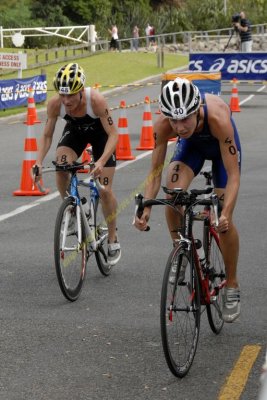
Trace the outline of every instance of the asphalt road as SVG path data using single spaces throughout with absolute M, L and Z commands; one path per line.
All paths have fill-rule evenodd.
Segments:
M 133 161 L 119 161 L 114 185 L 121 211 L 118 218 L 119 235 L 122 247 L 122 259 L 108 278 L 102 277 L 93 260 L 88 266 L 86 283 L 78 302 L 70 303 L 64 299 L 58 286 L 53 264 L 53 232 L 56 215 L 60 200 L 57 194 L 53 174 L 45 175 L 44 184 L 51 189 L 51 194 L 43 197 L 15 197 L 12 192 L 20 187 L 20 182 L 24 143 L 28 127 L 23 124 L 25 115 L 0 121 L 1 167 L 0 220 L 0 355 L 0 400 L 61 400 L 66 398 L 74 400 L 157 400 L 228 399 L 257 400 L 260 374 L 266 347 L 267 314 L 266 309 L 266 223 L 267 203 L 264 199 L 267 192 L 266 153 L 266 122 L 267 90 L 257 85 L 241 86 L 239 90 L 241 112 L 233 114 L 240 133 L 243 151 L 243 159 L 241 187 L 234 219 L 240 232 L 240 245 L 239 276 L 242 293 L 242 315 L 234 324 L 226 324 L 219 337 L 212 334 L 205 313 L 202 317 L 199 344 L 193 365 L 188 375 L 182 380 L 176 379 L 168 370 L 161 347 L 159 312 L 161 282 L 171 244 L 164 219 L 164 209 L 153 210 L 150 233 L 140 233 L 131 226 L 134 206 L 133 194 L 140 189 L 149 167 L 151 152 L 137 151 L 142 124 L 143 104 L 127 108 L 127 113 L 132 152 L 137 158 Z M 152 100 L 158 97 L 160 83 L 126 88 L 106 94 L 111 107 L 116 108 L 123 99 L 127 105 L 141 103 L 147 95 Z M 254 363 L 248 367 L 249 356 L 237 363 L 244 351 L 256 348 L 260 350 Z M 226 386 L 228 377 L 234 377 L 234 384 L 228 397 L 219 397 L 219 393 Z M 46 160 L 46 166 L 52 161 L 56 142 L 63 125 L 59 120 L 53 147 Z M 33 127 L 39 139 L 46 116 L 40 111 L 41 123 Z M 222 97 L 229 103 L 231 87 L 224 86 Z M 151 104 L 152 118 L 156 118 L 157 104 Z M 114 120 L 119 119 L 119 110 L 114 110 Z M 242 380 L 247 370 L 249 379 Z M 196 178 L 196 184 L 200 184 L 200 178 Z M 169 144 L 170 153 L 174 145 Z

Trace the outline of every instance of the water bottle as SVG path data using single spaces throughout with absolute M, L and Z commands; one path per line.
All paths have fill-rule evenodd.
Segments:
M 90 210 L 89 205 L 86 198 L 84 196 L 81 200 L 84 211 L 87 218 L 88 218 L 90 214 Z

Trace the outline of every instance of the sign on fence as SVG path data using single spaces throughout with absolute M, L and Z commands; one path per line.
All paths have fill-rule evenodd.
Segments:
M 0 109 L 5 109 L 27 105 L 27 101 L 29 94 L 29 90 L 31 87 L 34 91 L 34 97 L 35 103 L 45 102 L 47 95 L 47 84 L 46 75 L 38 75 L 30 78 L 20 79 L 4 80 L 0 80 Z
M 229 80 L 235 78 L 239 80 L 267 80 L 267 53 L 191 53 L 190 56 L 189 67 L 190 71 L 200 72 L 202 71 L 217 72 L 221 72 L 222 76 L 222 79 Z
M 21 70 L 26 69 L 27 67 L 27 54 L 23 53 L 0 53 L 0 68 L 6 69 Z

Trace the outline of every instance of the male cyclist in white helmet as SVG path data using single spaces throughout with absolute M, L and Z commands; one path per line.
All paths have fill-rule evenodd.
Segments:
M 60 68 L 55 75 L 53 83 L 57 94 L 50 99 L 47 106 L 47 119 L 39 145 L 39 149 L 36 162 L 39 172 L 36 180 L 40 180 L 42 173 L 42 164 L 45 157 L 51 146 L 57 121 L 59 117 L 65 119 L 66 123 L 63 132 L 56 149 L 56 161 L 59 163 L 72 163 L 78 159 L 88 144 L 91 144 L 94 156 L 95 166 L 92 172 L 95 177 L 99 177 L 101 182 L 105 186 L 105 190 L 101 192 L 101 202 L 104 216 L 105 216 L 108 228 L 108 255 L 111 266 L 115 264 L 119 261 L 121 255 L 120 244 L 117 237 L 116 230 L 116 217 L 117 202 L 112 190 L 112 183 L 114 175 L 116 163 L 115 151 L 118 138 L 117 129 L 113 121 L 107 102 L 101 93 L 89 87 L 85 87 L 85 75 L 83 69 L 76 63 L 70 63 Z M 69 183 L 69 174 L 65 172 L 56 172 L 57 187 L 63 199 L 66 195 Z
M 202 99 L 198 87 L 186 79 L 177 78 L 164 85 L 159 100 L 159 104 L 161 112 L 154 126 L 155 147 L 152 154 L 152 162 L 144 193 L 145 198 L 156 198 L 161 184 L 162 171 L 166 157 L 168 140 L 177 137 L 175 149 L 168 168 L 166 187 L 171 188 L 179 187 L 187 190 L 193 179 L 201 170 L 205 161 L 209 159 L 212 163 L 213 184 L 222 204 L 222 209 L 217 230 L 220 235 L 220 241 L 226 269 L 227 281 L 224 299 L 223 318 L 226 322 L 232 322 L 240 315 L 240 291 L 237 279 L 237 267 L 239 251 L 239 236 L 233 221 L 233 213 L 238 194 L 240 182 L 241 148 L 237 130 L 231 116 L 231 112 L 227 104 L 218 96 L 211 94 L 205 94 Z M 177 239 L 177 226 L 179 226 L 179 217 L 170 207 L 166 207 L 166 219 L 172 239 Z M 141 231 L 146 229 L 152 208 L 145 208 L 142 217 L 135 219 L 135 226 Z

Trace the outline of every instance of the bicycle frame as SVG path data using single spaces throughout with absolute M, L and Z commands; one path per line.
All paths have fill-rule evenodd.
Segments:
M 207 184 L 204 190 L 191 189 L 191 195 L 195 196 L 195 204 L 189 203 L 185 201 L 184 206 L 182 229 L 178 231 L 180 237 L 177 241 L 177 246 L 182 244 L 185 249 L 192 250 L 193 257 L 197 270 L 200 285 L 201 297 L 201 301 L 202 305 L 211 304 L 215 298 L 219 290 L 225 286 L 226 280 L 224 279 L 220 286 L 212 289 L 212 291 L 209 290 L 209 277 L 208 273 L 211 260 L 210 259 L 210 253 L 211 237 L 213 237 L 220 248 L 219 243 L 219 237 L 214 226 L 211 224 L 211 214 L 212 216 L 211 203 L 215 219 L 215 224 L 218 224 L 218 199 L 216 194 L 211 194 L 213 188 Z M 168 189 L 163 187 L 163 189 L 166 193 L 174 196 L 172 199 L 151 199 L 143 201 L 143 196 L 140 194 L 136 195 L 136 210 L 135 212 L 138 216 L 142 214 L 144 206 L 163 205 L 169 206 L 177 211 L 176 204 L 179 204 L 175 196 L 178 198 L 180 194 L 187 193 L 182 191 L 182 189 Z M 203 237 L 204 241 L 203 245 L 206 253 L 206 266 L 205 268 L 201 265 L 197 251 L 196 243 L 193 230 L 194 221 L 203 221 Z M 196 212 L 194 209 L 196 205 L 203 205 L 204 209 L 200 212 Z M 206 198 L 197 200 L 197 195 L 204 194 Z M 210 174 L 206 179 L 210 179 Z M 151 229 L 149 226 L 147 230 Z
M 105 240 L 108 234 L 104 235 L 98 240 L 96 240 L 95 231 L 89 224 L 83 208 L 80 196 L 78 189 L 78 186 L 83 186 L 89 189 L 88 203 L 90 204 L 91 200 L 96 206 L 98 203 L 100 198 L 99 189 L 103 187 L 94 178 L 90 178 L 89 182 L 84 182 L 83 180 L 79 180 L 76 173 L 72 173 L 71 177 L 70 186 L 70 190 L 68 194 L 72 199 L 76 207 L 78 227 L 78 232 L 77 232 L 79 247 L 82 245 L 82 233 L 81 222 L 83 222 L 85 228 L 86 238 L 86 242 L 89 243 L 89 249 L 93 252 L 97 250 L 99 245 Z M 66 250 L 65 245 L 67 234 L 67 230 L 64 229 L 62 245 L 62 248 Z M 68 225 L 70 215 L 67 215 L 66 228 Z M 92 218 L 96 218 L 93 215 Z
M 209 283 L 209 270 L 211 263 L 211 240 L 213 236 L 213 238 L 220 249 L 220 244 L 219 237 L 215 228 L 211 222 L 211 206 L 207 205 L 209 206 L 205 206 L 203 211 L 199 213 L 196 213 L 192 210 L 190 210 L 189 215 L 189 219 L 188 223 L 190 227 L 189 230 L 189 236 L 188 238 L 193 248 L 194 259 L 196 266 L 198 274 L 201 292 L 201 301 L 202 305 L 212 304 L 217 295 L 219 290 L 221 290 L 226 284 L 226 279 L 224 279 L 220 285 L 213 288 L 210 292 Z M 203 267 L 200 262 L 195 243 L 194 235 L 193 230 L 194 221 L 199 221 L 203 223 L 203 238 L 202 243 L 204 248 L 206 265 Z
M 176 229 L 177 237 L 174 241 L 174 246 L 168 258 L 163 278 L 161 295 L 160 312 L 161 336 L 164 353 L 168 367 L 175 376 L 182 378 L 187 374 L 193 362 L 198 343 L 200 327 L 200 320 L 202 312 L 206 310 L 209 324 L 211 329 L 215 334 L 219 334 L 223 326 L 222 307 L 223 292 L 219 291 L 226 285 L 224 260 L 219 245 L 219 237 L 216 231 L 216 225 L 218 225 L 219 199 L 209 184 L 204 190 L 192 189 L 187 192 L 180 188 L 169 189 L 163 186 L 163 191 L 168 195 L 168 199 L 151 199 L 143 200 L 142 194 L 137 194 L 135 198 L 136 202 L 135 214 L 140 218 L 143 213 L 144 208 L 156 205 L 162 205 L 170 207 L 180 214 L 180 227 Z M 198 234 L 195 228 L 195 221 L 201 221 L 202 237 Z M 208 172 L 208 178 L 210 179 L 212 172 Z M 203 250 L 200 246 L 203 241 Z M 212 224 L 215 218 L 215 226 Z M 198 207 L 202 207 L 200 212 Z

